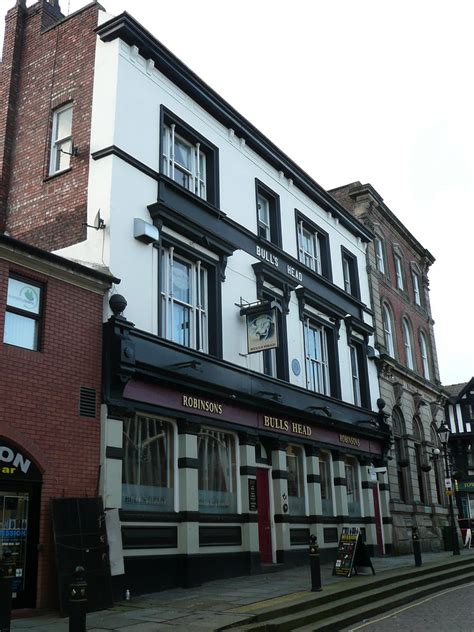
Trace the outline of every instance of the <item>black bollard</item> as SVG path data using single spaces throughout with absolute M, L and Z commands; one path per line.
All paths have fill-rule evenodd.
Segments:
M 0 568 L 0 632 L 10 632 L 11 616 L 12 586 L 12 576 L 9 568 Z
M 73 575 L 73 579 L 69 586 L 69 632 L 86 632 L 87 590 L 87 583 L 85 579 L 84 570 L 83 566 L 77 566 Z
M 309 552 L 310 559 L 311 579 L 311 592 L 317 592 L 322 591 L 320 559 L 319 548 L 317 541 L 316 535 L 310 535 Z
M 412 529 L 412 534 L 413 550 L 415 562 L 415 566 L 419 567 L 422 565 L 421 546 L 418 529 L 415 525 Z

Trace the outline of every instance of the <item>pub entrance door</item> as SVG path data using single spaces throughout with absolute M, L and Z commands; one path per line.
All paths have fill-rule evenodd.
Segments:
M 257 468 L 257 497 L 258 519 L 259 546 L 260 554 L 260 560 L 262 564 L 271 564 L 273 560 L 272 555 L 271 525 L 270 518 L 270 509 L 269 486 L 268 470 L 263 468 Z

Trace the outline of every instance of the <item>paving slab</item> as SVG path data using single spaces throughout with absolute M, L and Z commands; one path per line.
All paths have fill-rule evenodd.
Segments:
M 178 588 L 146 595 L 132 595 L 131 601 L 124 601 L 105 611 L 92 613 L 87 616 L 87 632 L 109 632 L 113 630 L 120 632 L 181 632 L 209 632 L 243 620 L 255 613 L 281 604 L 308 598 L 315 593 L 310 592 L 310 572 L 308 567 L 297 567 L 264 574 L 213 581 L 191 589 Z M 14 619 L 10 630 L 20 632 L 68 632 L 68 620 L 52 613 L 27 619 Z M 332 577 L 332 563 L 321 566 L 322 587 L 326 592 L 339 591 L 355 583 L 364 581 L 368 578 L 362 575 L 352 578 Z M 401 567 L 414 568 L 414 556 L 372 558 L 377 574 L 392 570 L 397 572 Z M 446 562 L 453 559 L 452 552 L 423 554 L 423 565 Z M 474 550 L 461 552 L 462 557 L 471 556 L 474 563 Z

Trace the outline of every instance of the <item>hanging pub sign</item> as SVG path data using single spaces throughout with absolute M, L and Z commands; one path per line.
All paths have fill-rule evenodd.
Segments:
M 278 347 L 278 321 L 277 310 L 281 312 L 281 308 L 277 301 L 265 301 L 254 304 L 251 304 L 241 309 L 241 314 L 246 316 L 248 354 L 251 354 Z

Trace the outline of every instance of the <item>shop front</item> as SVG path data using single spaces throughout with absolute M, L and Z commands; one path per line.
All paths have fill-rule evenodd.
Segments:
M 12 608 L 34 607 L 36 596 L 37 566 L 39 523 L 39 513 L 42 476 L 40 471 L 31 458 L 22 448 L 0 436 L 0 571 L 4 577 L 10 577 L 12 582 Z
M 270 392 L 264 378 L 222 362 L 204 358 L 192 359 L 177 347 L 132 329 L 124 320 L 111 320 L 106 326 L 106 401 L 102 417 L 105 461 L 103 465 L 102 490 L 107 514 L 117 516 L 108 540 L 120 541 L 112 557 L 114 590 L 118 597 L 127 591 L 146 592 L 176 586 L 193 586 L 212 579 L 261 572 L 263 564 L 306 564 L 309 535 L 317 535 L 323 559 L 333 559 L 342 526 L 359 526 L 373 555 L 390 551 L 389 502 L 384 453 L 389 437 L 382 425 L 383 412 L 362 414 L 360 409 L 329 398 L 319 402 L 312 393 L 275 380 Z

